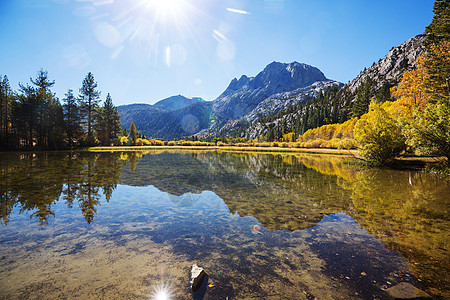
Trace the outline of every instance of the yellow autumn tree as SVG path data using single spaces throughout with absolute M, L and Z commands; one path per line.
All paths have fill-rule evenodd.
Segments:
M 417 107 L 422 110 L 426 107 L 431 96 L 427 93 L 426 84 L 429 77 L 428 73 L 428 69 L 426 66 L 426 62 L 428 58 L 426 53 L 423 53 L 416 61 L 415 63 L 417 67 L 415 69 L 408 71 L 403 74 L 402 79 L 398 86 L 391 89 L 392 95 L 398 99 L 396 105 L 392 108 L 396 108 L 406 113 L 411 117 L 413 113 L 413 108 Z
M 360 155 L 366 160 L 373 165 L 378 166 L 384 165 L 390 160 L 394 158 L 402 152 L 405 148 L 405 137 L 402 133 L 402 129 L 396 119 L 390 116 L 390 114 L 378 103 L 373 99 L 369 107 L 369 112 L 363 115 L 358 121 L 355 126 L 354 131 L 355 138 L 359 144 Z

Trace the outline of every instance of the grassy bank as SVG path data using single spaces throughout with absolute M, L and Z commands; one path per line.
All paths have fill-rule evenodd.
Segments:
M 251 146 L 247 147 L 220 146 L 115 146 L 111 147 L 107 146 L 103 146 L 101 147 L 91 147 L 86 149 L 89 151 L 129 151 L 152 150 L 204 150 L 243 152 L 269 152 L 292 153 L 300 153 L 323 154 L 348 155 L 357 155 L 359 150 L 345 150 L 321 148 L 291 148 L 269 147 L 255 147 Z

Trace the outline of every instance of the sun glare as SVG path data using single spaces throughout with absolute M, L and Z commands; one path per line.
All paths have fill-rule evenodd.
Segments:
M 166 10 L 172 10 L 177 7 L 178 3 L 179 5 L 180 0 L 154 0 L 155 4 L 159 9 Z
M 180 16 L 180 14 L 182 14 L 186 4 L 184 0 L 149 0 L 149 6 L 156 11 L 157 15 L 166 18 L 169 16 L 176 18 Z
M 171 286 L 169 285 L 160 284 L 155 288 L 153 293 L 150 298 L 150 299 L 155 300 L 168 300 L 173 299 L 173 291 L 171 290 Z

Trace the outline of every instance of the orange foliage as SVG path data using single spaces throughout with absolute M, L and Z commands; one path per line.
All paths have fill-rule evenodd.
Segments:
M 426 83 L 429 77 L 426 66 L 427 56 L 426 52 L 417 59 L 416 64 L 417 65 L 416 69 L 408 71 L 404 73 L 401 81 L 398 86 L 391 89 L 391 93 L 398 98 L 397 104 L 399 109 L 402 110 L 406 109 L 408 111 L 408 115 L 412 115 L 412 110 L 413 106 L 418 106 L 422 110 L 425 108 L 430 98 L 430 94 L 426 90 Z M 403 108 L 400 106 L 404 106 Z

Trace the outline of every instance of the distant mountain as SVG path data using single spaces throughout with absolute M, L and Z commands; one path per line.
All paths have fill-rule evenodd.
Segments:
M 213 108 L 220 126 L 231 120 L 237 120 L 248 114 L 260 104 L 264 100 L 275 94 L 301 89 L 311 85 L 316 82 L 329 81 L 320 70 L 316 68 L 306 64 L 296 62 L 288 63 L 273 62 L 268 65 L 255 77 L 242 76 L 239 80 L 233 79 L 225 91 L 214 101 Z
M 186 136 L 190 136 L 206 128 L 210 125 L 210 121 L 212 109 L 212 103 L 205 101 L 194 101 L 193 103 L 175 110 L 162 110 L 154 105 L 144 104 L 134 104 L 118 106 L 118 111 L 121 116 L 122 127 L 128 129 L 133 121 L 138 131 L 148 137 L 160 139 L 171 139 Z
M 159 101 L 153 105 L 155 107 L 164 110 L 171 111 L 181 109 L 192 104 L 200 101 L 204 101 L 202 98 L 198 97 L 189 98 L 182 95 L 177 95 Z
M 212 103 L 205 101 L 201 98 L 197 97 L 189 98 L 182 95 L 177 95 L 159 101 L 153 105 L 147 104 L 134 104 L 118 106 L 118 111 L 121 116 L 122 127 L 128 129 L 132 121 L 134 122 L 138 131 L 148 137 L 160 139 L 171 139 L 186 136 L 190 136 L 205 128 L 209 128 L 212 110 Z

